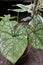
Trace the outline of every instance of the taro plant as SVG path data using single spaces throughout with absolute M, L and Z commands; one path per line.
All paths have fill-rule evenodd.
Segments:
M 0 22 L 0 51 L 4 57 L 14 64 L 16 63 L 18 59 L 22 56 L 28 44 L 29 44 L 35 48 L 38 49 L 43 49 L 43 22 L 42 18 L 37 11 L 39 10 L 37 10 L 38 8 L 37 9 L 38 4 L 38 0 L 35 0 L 35 2 L 32 12 L 33 12 L 33 16 L 31 18 L 31 22 L 30 20 L 28 24 L 24 24 L 23 22 L 21 23 L 17 23 L 19 22 L 14 20 L 14 21 L 9 20 L 13 18 L 9 15 L 5 15 L 3 18 L 2 16 L 2 20 Z M 16 11 L 18 10 L 13 10 Z M 19 11 L 20 11 L 20 10 L 19 9 Z M 18 26 L 18 24 L 19 24 L 19 25 Z

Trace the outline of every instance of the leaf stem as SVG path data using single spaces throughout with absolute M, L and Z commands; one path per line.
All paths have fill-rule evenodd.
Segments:
M 19 19 L 19 11 L 17 17 L 17 23 Z
M 33 17 L 36 13 L 36 9 L 38 2 L 38 0 L 34 0 L 34 6 L 33 13 Z

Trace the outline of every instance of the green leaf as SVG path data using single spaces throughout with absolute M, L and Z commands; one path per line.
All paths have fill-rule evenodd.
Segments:
M 9 9 L 7 10 L 18 12 L 18 13 L 21 12 L 25 12 L 27 10 L 21 9 Z
M 15 31 L 15 36 L 17 34 L 18 35 L 22 35 L 27 36 L 27 27 L 25 25 L 21 24 L 22 25 L 19 25 Z
M 11 19 L 10 15 L 5 15 L 5 18 L 4 16 L 0 22 L 0 32 L 3 32 L 1 31 L 6 32 L 12 35 L 14 32 L 14 28 L 13 27 L 18 23 L 15 21 L 10 21 L 10 17 Z
M 10 21 L 9 18 L 10 20 L 10 16 L 8 15 L 4 17 L 0 22 L 0 50 L 3 56 L 7 59 L 14 64 L 16 63 L 18 59 L 22 56 L 26 48 L 27 44 L 27 37 L 25 31 L 26 31 L 25 27 L 26 28 L 23 24 L 23 26 L 21 25 L 16 28 L 16 30 L 14 30 L 14 26 L 18 23 L 14 21 Z M 25 34 L 25 35 L 24 36 L 24 34 Z
M 22 9 L 26 10 L 26 8 L 27 10 L 26 5 L 20 4 L 15 5 L 19 7 Z
M 38 14 L 36 17 L 35 15 L 32 21 L 31 21 L 29 30 L 31 33 L 29 35 L 29 41 L 31 45 L 35 48 L 39 49 L 43 49 L 43 25 L 42 21 L 39 16 Z

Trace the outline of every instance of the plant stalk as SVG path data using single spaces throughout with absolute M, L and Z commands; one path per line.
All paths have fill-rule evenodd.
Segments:
M 38 2 L 38 0 L 34 0 L 34 6 L 33 13 L 33 17 L 36 13 L 36 10 Z
M 17 22 L 20 22 L 18 21 L 19 17 L 19 11 L 17 17 Z

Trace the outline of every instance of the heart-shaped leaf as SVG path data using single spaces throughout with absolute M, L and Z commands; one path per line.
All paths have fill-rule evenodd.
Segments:
M 36 17 L 35 15 L 32 21 L 31 21 L 29 25 L 30 25 L 29 32 L 30 30 L 29 38 L 30 44 L 34 47 L 38 49 L 43 49 L 43 25 L 42 21 L 39 16 L 38 14 Z
M 25 28 L 24 26 L 22 27 L 22 25 L 18 26 L 18 28 L 16 30 L 14 30 L 14 27 L 17 24 L 17 22 L 8 20 L 10 19 L 10 16 L 8 15 L 7 16 L 3 17 L 3 19 L 0 21 L 0 50 L 2 54 L 6 59 L 8 59 L 10 62 L 12 62 L 14 65 L 17 61 L 22 55 L 24 53 L 25 50 L 27 45 L 27 37 L 25 31 L 27 30 Z M 19 31 L 20 31 L 20 32 Z M 19 34 L 18 34 L 19 33 Z M 25 34 L 25 35 L 24 35 Z

